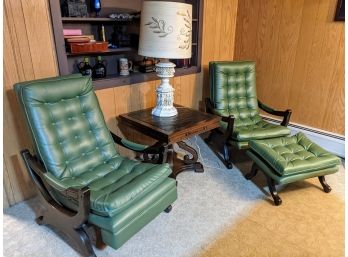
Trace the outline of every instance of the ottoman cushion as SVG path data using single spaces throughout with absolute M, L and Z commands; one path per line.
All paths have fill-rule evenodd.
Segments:
M 253 152 L 256 153 L 276 171 L 281 176 L 286 176 L 316 171 L 329 168 L 333 168 L 337 166 L 341 163 L 340 159 L 336 156 L 328 152 L 308 139 L 303 133 L 299 133 L 290 137 L 285 137 L 261 140 L 253 140 L 249 142 L 250 147 Z

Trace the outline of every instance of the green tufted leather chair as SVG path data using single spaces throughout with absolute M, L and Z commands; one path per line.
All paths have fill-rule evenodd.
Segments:
M 91 236 L 96 238 L 97 247 L 101 247 L 105 244 L 117 249 L 133 235 L 163 211 L 170 211 L 171 205 L 177 198 L 176 180 L 168 177 L 172 172 L 168 164 L 143 163 L 123 157 L 116 151 L 115 142 L 145 155 L 158 155 L 157 162 L 163 162 L 166 147 L 161 145 L 147 146 L 136 144 L 118 137 L 108 130 L 96 96 L 93 90 L 91 78 L 78 75 L 71 75 L 21 83 L 15 85 L 15 90 L 21 106 L 30 132 L 32 136 L 35 155 L 24 149 L 21 153 L 29 173 L 38 189 L 44 207 L 36 219 L 37 223 L 52 225 L 66 234 L 83 256 L 95 256 L 90 240 Z
M 215 135 L 220 135 L 222 151 L 224 158 L 225 164 L 228 168 L 232 168 L 230 156 L 230 146 L 235 146 L 239 149 L 247 149 L 249 146 L 249 141 L 255 139 L 262 139 L 280 137 L 289 135 L 290 131 L 287 127 L 291 114 L 291 110 L 281 111 L 276 111 L 261 103 L 257 98 L 255 68 L 255 62 L 251 61 L 214 61 L 209 63 L 209 66 L 211 98 L 205 98 L 206 111 L 222 117 L 221 124 L 221 128 L 212 132 L 206 140 L 209 144 Z M 283 120 L 280 126 L 264 121 L 260 115 L 259 108 L 273 115 L 282 116 Z

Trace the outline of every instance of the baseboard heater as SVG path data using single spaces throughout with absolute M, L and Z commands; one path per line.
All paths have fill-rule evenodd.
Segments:
M 314 142 L 322 147 L 328 151 L 342 158 L 345 158 L 345 137 L 341 135 L 329 132 L 314 128 L 294 123 L 290 123 L 287 127 L 291 129 L 292 134 L 299 132 L 303 133 Z M 272 117 L 261 115 L 263 119 L 268 121 L 272 123 L 278 124 L 282 121 Z

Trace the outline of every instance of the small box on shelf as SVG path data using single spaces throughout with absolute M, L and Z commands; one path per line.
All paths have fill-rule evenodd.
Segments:
M 104 52 L 108 51 L 108 42 L 90 42 L 88 43 L 70 43 L 68 44 L 68 48 L 69 52 L 73 54 L 76 53 L 93 53 Z

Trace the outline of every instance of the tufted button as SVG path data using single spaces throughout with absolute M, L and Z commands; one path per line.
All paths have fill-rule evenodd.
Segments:
M 90 130 L 87 132 L 92 133 L 92 131 Z
M 70 161 L 65 161 L 66 164 L 70 163 L 68 162 Z
M 62 103 L 64 100 L 65 99 L 61 99 Z
M 76 135 L 74 138 L 77 139 L 79 136 Z
M 50 124 L 54 125 L 52 126 L 55 126 L 57 124 L 54 122 Z
M 99 147 L 96 147 L 96 149 L 99 149 Z
M 82 153 L 82 156 L 85 156 L 86 154 L 87 153 Z

